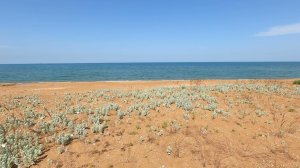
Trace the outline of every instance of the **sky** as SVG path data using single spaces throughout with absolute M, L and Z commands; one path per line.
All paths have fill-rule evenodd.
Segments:
M 251 61 L 300 61 L 300 0 L 294 0 L 181 0 L 43 0 L 0 0 L 0 64 L 29 63 L 85 63 L 120 62 L 228 62 Z

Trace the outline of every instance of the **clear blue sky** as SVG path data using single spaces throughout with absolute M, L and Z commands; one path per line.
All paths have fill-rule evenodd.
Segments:
M 76 62 L 173 62 L 184 61 L 188 62 L 225 61 L 300 61 L 300 0 L 209 0 L 205 1 L 193 0 L 82 0 L 0 0 L 0 63 L 53 63 Z

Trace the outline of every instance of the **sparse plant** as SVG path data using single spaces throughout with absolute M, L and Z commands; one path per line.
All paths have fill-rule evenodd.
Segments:
M 74 131 L 75 135 L 76 135 L 81 138 L 85 137 L 87 133 L 86 129 L 87 127 L 87 123 L 83 123 L 79 124 L 76 124 L 74 128 Z
M 138 125 L 137 124 L 136 129 L 140 130 L 138 129 L 141 129 L 141 127 L 142 126 Z
M 73 137 L 71 134 L 65 133 L 63 133 L 59 135 L 56 137 L 56 143 L 62 145 L 66 145 L 70 143 L 72 141 Z
M 189 120 L 190 118 L 189 112 L 185 111 L 183 114 L 183 118 L 186 120 Z
M 135 131 L 131 131 L 130 133 L 129 131 L 129 135 L 137 135 L 139 133 Z
M 103 133 L 106 128 L 108 127 L 105 121 L 101 124 L 99 122 L 93 123 L 92 129 L 93 133 L 100 133 L 98 132 Z
M 228 116 L 229 114 L 229 113 L 221 109 L 217 109 L 213 111 L 212 114 L 212 118 L 214 119 L 219 115 L 223 116 L 224 117 Z
M 297 80 L 293 81 L 293 84 L 298 85 L 300 85 L 300 80 Z
M 260 117 L 268 114 L 260 109 L 257 109 L 256 112 L 255 112 L 258 117 Z
M 1 126 L 1 138 L 0 157 L 0 167 L 7 168 L 9 168 L 15 166 L 29 166 L 34 164 L 38 158 L 42 153 L 43 147 L 39 142 L 37 135 L 28 133 L 29 132 L 10 134 L 6 134 L 6 132 L 3 126 Z
M 168 126 L 168 121 L 167 123 L 166 121 L 162 123 L 162 128 L 166 129 Z
M 205 107 L 203 108 L 206 110 L 213 111 L 217 110 L 217 104 L 215 103 L 211 103 L 209 104 Z
M 174 132 L 176 132 L 180 130 L 181 128 L 182 127 L 178 124 L 176 120 L 173 120 L 171 123 L 172 128 Z
M 72 122 L 65 116 L 67 115 L 63 113 L 61 114 L 57 114 L 52 117 L 52 124 L 55 126 L 59 126 L 61 127 L 68 126 L 69 122 Z
M 296 89 L 296 94 L 300 95 L 300 86 L 297 86 Z
M 53 133 L 55 130 L 55 128 L 53 124 L 52 123 L 42 122 L 40 123 L 39 124 L 39 131 L 45 134 L 48 133 Z
M 76 105 L 78 106 L 72 107 L 67 109 L 68 113 L 78 114 L 81 113 L 85 112 L 86 108 L 87 107 L 80 105 Z
M 173 148 L 170 146 L 168 146 L 166 150 L 166 153 L 169 155 L 171 155 L 173 151 Z
M 96 110 L 97 113 L 102 115 L 103 116 L 107 116 L 111 110 L 115 110 L 116 111 L 120 109 L 118 108 L 120 108 L 118 104 L 112 103 L 108 103 L 110 104 L 107 104 Z
M 34 108 L 35 107 L 39 105 L 40 103 L 41 105 L 41 101 L 40 98 L 36 95 L 32 95 L 34 96 L 29 96 L 27 99 L 28 103 L 32 104 Z
M 121 111 L 119 110 L 118 109 L 117 114 L 119 120 L 123 119 L 124 115 L 125 114 Z
M 66 149 L 65 150 L 65 146 L 59 146 L 57 149 L 58 153 L 60 154 L 64 153 Z
M 240 110 L 239 113 L 239 119 L 243 119 L 244 118 L 248 115 L 250 114 L 248 113 L 244 110 Z

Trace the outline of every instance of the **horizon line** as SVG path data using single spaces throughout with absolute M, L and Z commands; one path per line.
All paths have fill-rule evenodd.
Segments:
M 56 62 L 42 63 L 0 63 L 0 65 L 18 65 L 43 64 L 135 64 L 146 63 L 144 64 L 150 63 L 148 64 L 155 63 L 279 63 L 283 62 L 290 63 L 294 63 L 292 62 L 299 63 L 300 61 L 300 60 L 298 61 L 162 61 L 158 62 L 154 61 L 152 62 L 60 62 L 54 63 Z

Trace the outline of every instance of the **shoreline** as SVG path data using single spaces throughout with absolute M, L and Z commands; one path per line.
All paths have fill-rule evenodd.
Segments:
M 159 80 L 161 79 L 155 80 L 119 80 L 91 81 L 45 81 L 23 82 L 0 82 L 0 86 L 10 86 L 15 85 L 34 84 L 42 84 L 61 83 L 61 84 L 68 83 L 129 83 L 142 82 L 146 83 L 151 82 L 172 82 L 195 81 L 288 81 L 299 80 L 300 78 L 300 77 L 298 78 L 249 78 L 229 79 L 178 79 L 180 80 L 174 79 L 175 80 L 169 79 L 165 79 Z
M 124 81 L 96 81 L 92 82 L 88 81 L 80 82 L 45 82 L 23 83 L 0 83 L 0 96 L 5 96 L 15 94 L 44 94 L 48 95 L 53 93 L 84 92 L 95 90 L 103 89 L 124 90 L 136 90 L 134 89 L 145 90 L 155 88 L 164 87 L 195 86 L 199 85 L 208 86 L 227 84 L 233 84 L 254 83 L 268 85 L 284 85 L 289 87 L 293 87 L 293 81 L 300 79 L 298 77 L 293 79 L 238 79 L 230 80 L 226 79 L 220 80 L 211 79 L 197 80 L 146 80 Z

